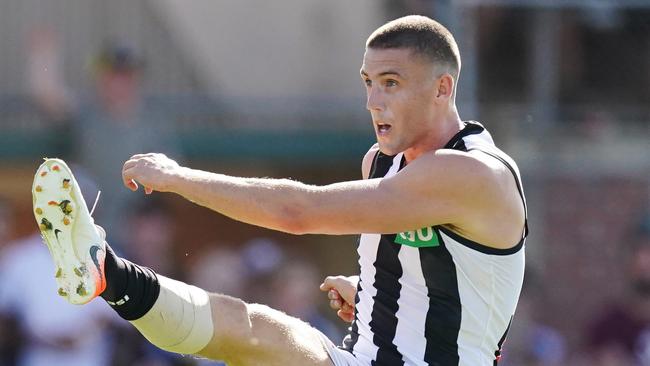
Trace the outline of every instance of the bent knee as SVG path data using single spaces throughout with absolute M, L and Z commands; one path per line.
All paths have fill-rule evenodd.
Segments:
M 253 339 L 260 351 L 265 352 L 269 351 L 273 353 L 273 359 L 280 365 L 330 365 L 327 353 L 318 332 L 306 322 L 264 305 L 256 304 L 248 305 L 253 332 Z
M 243 363 L 238 361 L 244 355 L 249 355 L 260 352 L 259 346 L 259 342 L 254 335 L 248 304 L 239 299 L 225 295 L 215 294 L 211 294 L 210 297 L 214 327 L 214 331 L 213 338 L 205 348 L 198 353 L 198 355 L 212 359 L 224 360 L 237 365 Z
M 247 304 L 242 300 L 225 295 L 215 294 L 210 294 L 210 303 L 212 310 L 212 317 L 214 325 L 214 330 L 213 337 L 208 347 L 214 343 L 223 343 L 242 342 L 251 336 L 251 324 Z
M 214 337 L 207 347 L 198 354 L 201 356 L 225 361 L 230 365 L 315 365 L 328 364 L 328 357 L 315 332 L 309 325 L 284 313 L 260 304 L 248 304 L 238 299 L 222 295 L 211 295 L 211 304 L 213 309 L 214 329 Z

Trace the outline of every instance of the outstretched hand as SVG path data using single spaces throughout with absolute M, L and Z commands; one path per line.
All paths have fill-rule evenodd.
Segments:
M 332 309 L 337 310 L 337 315 L 343 320 L 347 322 L 353 322 L 355 314 L 354 316 L 355 299 L 359 277 L 355 276 L 345 277 L 347 276 L 328 276 L 320 286 L 320 290 L 328 293 L 329 302 Z
M 160 153 L 150 153 L 146 154 L 140 154 L 134 155 L 124 163 L 122 174 L 123 182 L 126 187 L 133 191 L 138 189 L 139 184 L 143 185 L 146 194 L 150 194 L 154 191 L 167 192 L 172 190 L 171 182 L 174 176 L 178 175 L 181 168 L 177 162 Z

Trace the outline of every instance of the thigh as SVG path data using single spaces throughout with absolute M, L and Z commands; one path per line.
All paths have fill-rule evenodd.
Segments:
M 334 366 L 369 366 L 371 365 L 370 361 L 363 361 L 358 359 L 351 353 L 345 350 L 341 349 L 336 346 L 323 334 L 319 332 L 321 336 L 323 344 Z
M 305 322 L 264 305 L 256 304 L 247 304 L 238 299 L 222 295 L 210 294 L 214 328 L 214 336 L 206 348 L 199 352 L 200 356 L 226 361 L 229 366 L 333 366 L 332 362 L 329 357 L 321 333 Z

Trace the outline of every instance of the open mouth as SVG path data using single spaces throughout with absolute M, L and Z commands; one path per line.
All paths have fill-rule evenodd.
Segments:
M 379 134 L 383 135 L 388 133 L 392 126 L 389 124 L 382 123 L 378 123 L 377 126 L 377 130 Z

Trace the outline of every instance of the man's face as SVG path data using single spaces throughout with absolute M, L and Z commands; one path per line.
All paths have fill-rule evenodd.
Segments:
M 376 49 L 368 48 L 365 53 L 361 72 L 361 76 L 366 85 L 367 97 L 367 108 L 370 112 L 380 149 L 384 154 L 393 155 L 423 143 L 431 132 L 431 123 L 440 113 L 440 107 L 434 101 L 438 91 L 439 79 L 436 75 L 435 68 L 432 64 L 413 54 L 411 50 L 406 48 L 388 49 Z

